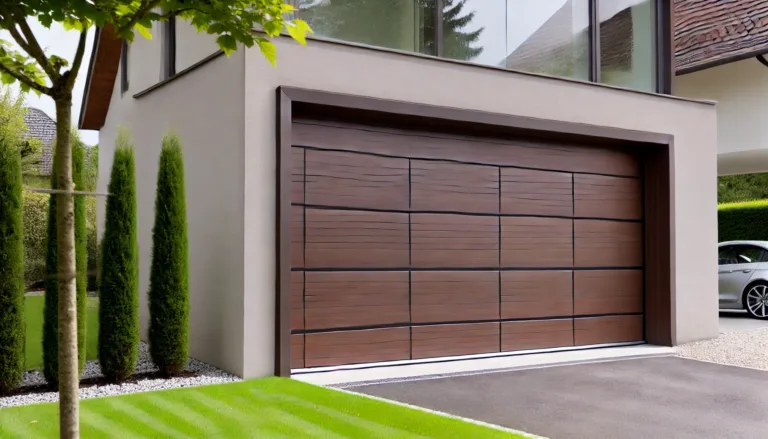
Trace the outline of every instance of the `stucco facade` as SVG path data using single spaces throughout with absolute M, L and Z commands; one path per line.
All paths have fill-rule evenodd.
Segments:
M 671 168 L 671 245 L 673 345 L 713 337 L 718 334 L 716 248 L 717 116 L 713 104 L 467 64 L 402 53 L 315 40 L 303 47 L 287 39 L 277 39 L 279 68 L 271 67 L 257 50 L 242 50 L 228 57 L 220 56 L 141 96 L 132 97 L 146 81 L 132 81 L 130 92 L 121 95 L 117 81 L 105 124 L 100 133 L 100 191 L 107 187 L 114 142 L 119 125 L 128 128 L 135 139 L 139 206 L 140 280 L 142 328 L 147 328 L 146 292 L 148 285 L 156 173 L 162 134 L 173 128 L 183 140 L 186 164 L 191 278 L 191 355 L 247 378 L 274 374 L 275 324 L 276 88 L 285 86 L 446 107 L 672 135 L 674 140 Z M 200 60 L 210 55 L 209 46 L 179 39 L 179 50 L 189 60 L 195 47 Z M 146 57 L 138 46 L 132 48 L 132 60 L 142 59 L 142 70 L 161 62 L 154 49 L 147 48 Z M 99 206 L 99 220 L 105 214 Z

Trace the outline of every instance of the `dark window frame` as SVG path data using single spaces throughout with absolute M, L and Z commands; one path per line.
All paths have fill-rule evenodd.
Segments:
M 129 60 L 129 50 L 130 46 L 127 40 L 123 39 L 121 53 L 120 67 L 121 81 L 121 93 L 123 94 L 129 90 L 129 70 L 128 66 Z
M 176 24 L 176 17 L 172 15 L 168 19 L 164 24 L 163 41 L 163 80 L 168 79 L 176 75 Z
M 655 87 L 653 91 L 662 94 L 672 94 L 671 85 L 673 74 L 674 62 L 672 18 L 673 11 L 672 6 L 672 0 L 649 0 L 653 3 L 654 11 L 654 47 L 655 51 L 654 68 Z M 589 82 L 601 83 L 600 27 L 598 9 L 598 0 L 587 0 L 589 17 Z M 435 44 L 435 55 L 428 55 L 442 58 L 444 45 L 443 36 L 443 19 L 444 0 L 434 0 L 436 5 L 436 20 L 434 40 Z M 300 18 L 299 0 L 291 0 L 296 9 L 295 17 Z

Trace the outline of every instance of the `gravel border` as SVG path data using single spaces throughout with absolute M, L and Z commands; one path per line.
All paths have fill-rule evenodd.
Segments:
M 753 330 L 723 333 L 714 339 L 690 343 L 677 347 L 677 352 L 680 357 L 717 363 L 727 365 L 745 367 L 764 370 L 768 370 L 768 328 L 762 328 Z
M 86 387 L 80 389 L 80 399 L 119 395 L 133 393 L 216 384 L 240 381 L 241 379 L 201 361 L 191 358 L 184 370 L 198 375 L 193 377 L 181 377 L 165 379 L 157 378 L 150 378 L 128 383 Z M 0 398 L 0 408 L 26 405 L 45 402 L 58 402 L 58 392 L 46 392 L 44 393 L 31 393 Z M 145 374 L 159 371 L 152 362 L 147 343 L 141 342 L 139 346 L 139 358 L 134 374 Z M 42 371 L 30 371 L 25 373 L 20 387 L 37 386 L 46 384 Z M 101 377 L 100 365 L 96 359 L 86 363 L 82 379 L 96 378 Z

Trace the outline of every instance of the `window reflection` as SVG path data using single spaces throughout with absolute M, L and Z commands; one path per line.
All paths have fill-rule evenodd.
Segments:
M 608 84 L 648 91 L 655 91 L 655 27 L 653 0 L 598 0 L 598 8 L 600 23 L 600 46 L 601 82 Z
M 353 42 L 407 51 L 417 52 L 434 55 L 434 21 L 436 0 L 298 0 L 299 17 L 306 21 L 317 35 Z

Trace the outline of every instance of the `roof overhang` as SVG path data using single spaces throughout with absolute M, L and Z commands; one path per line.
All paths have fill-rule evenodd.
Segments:
M 91 130 L 99 130 L 104 124 L 110 103 L 121 56 L 122 40 L 115 36 L 114 28 L 110 25 L 106 25 L 102 28 L 97 28 L 92 51 L 82 102 L 78 125 L 80 129 Z

